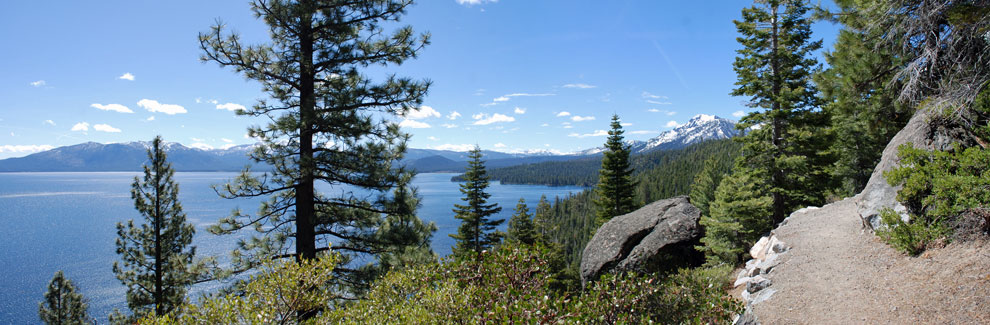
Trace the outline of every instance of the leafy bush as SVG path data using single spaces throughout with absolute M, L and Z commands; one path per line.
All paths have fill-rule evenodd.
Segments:
M 957 224 L 956 219 L 965 212 L 990 206 L 990 151 L 977 147 L 963 149 L 957 145 L 950 151 L 929 151 L 906 144 L 898 148 L 901 165 L 883 174 L 891 185 L 903 185 L 896 198 L 907 207 L 911 221 L 904 223 L 894 211 L 883 211 L 881 217 L 889 229 L 878 233 L 893 246 L 909 254 L 918 254 L 935 241 L 947 241 L 952 234 L 951 225 Z
M 544 257 L 548 250 L 539 247 L 505 246 L 494 252 L 485 253 L 480 264 L 464 259 L 422 266 L 390 273 L 374 285 L 366 299 L 336 311 L 323 320 L 330 323 L 435 323 L 439 322 L 462 323 L 547 323 L 570 322 L 605 323 L 642 323 L 648 321 L 664 323 L 701 323 L 724 322 L 741 310 L 741 305 L 726 294 L 728 268 L 715 269 L 683 270 L 665 280 L 652 275 L 610 275 L 589 285 L 583 293 L 573 295 L 554 291 L 551 287 L 554 272 Z

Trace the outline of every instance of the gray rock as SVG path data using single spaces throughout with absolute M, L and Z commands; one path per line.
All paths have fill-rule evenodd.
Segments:
M 616 217 L 604 224 L 595 234 L 584 249 L 581 264 L 581 274 L 583 282 L 596 279 L 603 274 L 610 272 L 619 272 L 634 271 L 646 273 L 669 269 L 684 261 L 699 262 L 702 257 L 694 248 L 702 234 L 702 229 L 699 224 L 700 212 L 697 208 L 688 202 L 687 196 L 680 196 L 655 202 L 628 214 Z
M 749 280 L 747 284 L 746 291 L 752 294 L 764 289 L 768 287 L 772 284 L 771 280 L 763 277 L 764 276 L 755 276 Z
M 749 296 L 750 300 L 750 305 L 755 305 L 765 301 L 771 298 L 776 292 L 776 290 L 772 288 L 768 288 L 760 291 Z
M 880 211 L 884 208 L 890 208 L 901 215 L 906 222 L 908 217 L 906 208 L 896 200 L 897 191 L 902 187 L 889 185 L 882 173 L 899 166 L 899 160 L 897 156 L 899 145 L 910 143 L 915 147 L 930 150 L 945 150 L 951 148 L 952 144 L 958 142 L 965 143 L 970 142 L 956 130 L 937 128 L 933 128 L 931 122 L 933 115 L 929 108 L 920 108 L 904 128 L 895 135 L 885 148 L 880 159 L 863 191 L 854 197 L 864 226 L 876 230 L 882 226 L 879 216 Z
M 733 320 L 732 325 L 758 325 L 760 324 L 756 315 L 752 311 L 750 307 L 746 307 L 743 314 L 736 316 Z
M 754 274 L 765 274 L 770 273 L 773 268 L 779 264 L 778 254 L 768 254 L 767 258 L 757 264 L 754 269 Z

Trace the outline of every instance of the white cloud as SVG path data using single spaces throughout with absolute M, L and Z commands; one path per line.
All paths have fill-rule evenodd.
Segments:
M 195 142 L 205 142 L 205 140 L 200 138 L 193 137 L 189 138 Z
M 492 102 L 504 102 L 509 100 L 510 98 L 506 96 L 501 96 L 492 100 L 494 101 Z
M 659 113 L 663 113 L 669 116 L 672 116 L 676 114 L 676 111 L 672 111 L 662 110 L 654 108 L 652 108 L 647 110 L 648 112 Z
M 41 87 L 46 85 L 46 84 L 45 80 L 40 80 L 32 82 L 29 84 L 34 87 Z
M 564 88 L 568 88 L 587 89 L 596 88 L 597 86 L 580 83 L 576 83 L 578 84 L 567 84 L 562 87 Z
M 494 148 L 504 148 L 507 146 L 503 143 L 496 143 L 495 145 L 494 143 Z
M 659 99 L 668 99 L 668 97 L 667 96 L 655 95 L 645 91 L 640 95 L 644 98 Z
M 502 114 L 496 113 L 490 116 L 486 114 L 478 114 L 479 116 L 476 115 L 474 125 L 486 125 L 494 123 L 505 122 L 511 122 L 515 121 L 515 118 Z
M 183 107 L 178 105 L 170 104 L 162 104 L 155 100 L 146 99 L 142 99 L 136 104 L 141 107 L 142 107 L 151 112 L 159 112 L 170 115 L 178 114 L 183 113 L 187 113 L 187 110 Z M 213 102 L 216 104 L 216 101 Z
M 578 122 L 595 120 L 595 117 L 593 116 L 578 116 L 576 115 L 571 118 L 572 121 Z
M 653 100 L 646 100 L 647 103 L 655 104 L 660 105 L 672 105 L 672 103 L 670 102 L 664 102 Z
M 458 4 L 471 6 L 469 5 L 476 5 L 486 3 L 495 3 L 499 1 L 497 0 L 455 0 Z
M 431 128 L 431 125 L 430 125 L 426 123 L 414 120 L 408 119 L 406 119 L 399 123 L 400 128 L 401 127 L 408 128 L 417 128 L 415 129 L 424 128 Z
M 582 138 L 586 137 L 607 136 L 608 132 L 604 130 L 597 130 L 592 133 L 584 134 L 572 133 L 567 136 L 571 137 L 575 137 Z
M 246 111 L 246 107 L 242 105 L 234 103 L 229 103 L 228 101 L 228 103 L 216 105 L 216 109 L 226 110 L 231 111 Z
M 511 94 L 505 95 L 505 97 L 538 97 L 553 96 L 556 94 L 548 93 L 513 93 Z
M 539 126 L 543 127 L 548 127 L 549 125 L 548 123 L 544 123 Z
M 451 124 L 442 124 L 441 126 L 445 128 L 449 128 L 447 129 L 453 128 L 457 128 L 458 126 L 459 125 Z
M 651 134 L 658 133 L 657 131 L 641 130 L 638 130 L 634 131 L 630 131 L 627 133 L 632 134 Z
M 675 121 L 671 120 L 672 121 L 667 122 L 665 126 L 668 127 L 673 128 L 681 126 L 681 124 L 680 124 Z
M 744 116 L 745 114 L 745 112 L 741 110 L 734 112 L 731 114 L 733 117 L 740 118 Z
M 44 124 L 54 126 L 57 124 L 54 121 L 49 119 L 50 120 L 46 120 L 42 123 Z
M 404 116 L 408 119 L 420 119 L 432 117 L 440 117 L 441 115 L 440 113 L 429 106 L 424 105 L 416 109 L 412 109 L 408 111 Z
M 624 127 L 628 127 L 633 125 L 633 123 L 625 122 L 619 124 Z
M 226 150 L 231 148 L 235 146 L 236 146 L 236 144 L 232 144 L 228 143 L 230 144 L 225 144 L 219 147 L 219 149 Z
M 155 116 L 150 116 L 145 120 L 148 121 L 153 121 L 155 120 Z
M 433 136 L 429 136 L 428 139 L 432 141 L 436 141 L 438 140 L 437 138 Z
M 474 149 L 475 145 L 469 144 L 444 144 L 433 147 L 433 149 L 440 150 L 446 150 L 464 152 L 469 151 Z
M 50 150 L 55 148 L 54 146 L 48 145 L 0 145 L 0 153 L 31 153 Z
M 70 130 L 71 131 L 88 131 L 89 129 L 89 123 L 85 122 L 78 122 L 80 123 L 76 123 Z
M 571 125 L 566 125 L 562 127 L 565 129 L 570 129 L 574 127 Z
M 113 111 L 123 113 L 133 113 L 133 111 L 127 107 L 123 105 L 119 104 L 108 104 L 104 105 L 102 104 L 94 103 L 89 106 L 95 108 L 102 110 L 109 111 Z
M 121 130 L 117 128 L 115 128 L 107 124 L 97 124 L 92 126 L 95 131 L 99 131 L 111 133 L 117 133 L 121 132 Z
M 218 105 L 219 104 L 218 100 L 214 99 L 212 100 L 210 100 L 209 103 L 211 103 L 215 105 Z
M 190 144 L 189 147 L 202 150 L 210 150 L 215 149 L 214 147 L 205 143 L 199 142 L 195 142 L 197 143 Z
M 483 118 L 486 115 L 483 113 L 479 113 L 472 115 L 472 119 L 476 119 L 475 120 Z
M 221 138 L 221 141 L 228 143 L 232 143 L 234 141 L 226 138 Z
M 463 115 L 456 111 L 453 111 L 445 117 L 451 120 L 455 120 Z
M 128 72 L 118 77 L 118 79 L 125 80 L 134 81 L 135 79 L 134 75 Z
M 559 117 L 570 116 L 571 114 L 572 113 L 565 111 L 561 111 L 563 112 L 560 112 L 555 116 Z
M 200 104 L 198 103 L 202 103 L 202 99 L 200 97 L 196 97 L 198 98 L 195 98 L 195 103 Z
M 514 112 L 516 114 L 524 114 L 526 113 L 526 109 L 525 108 L 515 107 Z

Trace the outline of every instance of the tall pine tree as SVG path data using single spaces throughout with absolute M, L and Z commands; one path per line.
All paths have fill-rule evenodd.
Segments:
M 546 195 L 542 195 L 538 203 L 533 216 L 533 223 L 536 231 L 537 241 L 546 244 L 552 242 L 552 235 L 558 227 L 552 218 L 552 206 L 547 199 Z
M 234 265 L 239 271 L 254 267 L 262 259 L 278 258 L 313 259 L 333 242 L 333 250 L 341 255 L 341 265 L 347 265 L 358 257 L 374 258 L 379 255 L 400 252 L 405 246 L 419 246 L 426 235 L 394 236 L 383 234 L 389 216 L 399 214 L 410 219 L 409 200 L 391 195 L 393 189 L 408 186 L 412 174 L 398 163 L 405 153 L 407 137 L 393 120 L 419 108 L 430 82 L 390 76 L 375 81 L 360 71 L 371 66 L 390 67 L 413 58 L 429 41 L 429 34 L 415 34 L 409 25 L 387 33 L 383 26 L 397 24 L 413 0 L 334 1 L 330 0 L 255 0 L 251 9 L 268 27 L 271 40 L 268 44 L 246 45 L 237 33 L 227 33 L 224 25 L 219 23 L 199 36 L 203 61 L 213 61 L 261 84 L 266 96 L 249 109 L 238 114 L 271 119 L 267 125 L 249 128 L 248 134 L 261 142 L 251 155 L 253 160 L 273 168 L 260 176 L 247 169 L 229 184 L 216 188 L 222 197 L 268 197 L 255 215 L 237 211 L 209 230 L 225 235 L 246 228 L 256 229 L 260 234 L 242 243 L 234 255 Z M 371 265 L 363 268 L 343 267 L 334 269 L 336 284 L 360 290 L 377 270 Z M 318 187 L 330 189 L 325 192 L 316 191 Z M 423 233 L 431 227 L 417 227 Z
M 691 185 L 690 192 L 690 200 L 693 205 L 699 208 L 702 216 L 710 216 L 710 205 L 714 200 L 716 190 L 724 176 L 724 171 L 720 170 L 719 159 L 727 159 L 723 157 L 711 157 L 705 160 L 703 168 L 695 177 Z
M 910 59 L 896 55 L 890 45 L 881 41 L 881 32 L 867 28 L 873 23 L 873 17 L 868 14 L 871 4 L 853 0 L 838 0 L 837 4 L 841 10 L 830 17 L 843 25 L 833 49 L 824 55 L 830 67 L 817 75 L 815 79 L 825 101 L 823 108 L 831 118 L 829 130 L 834 139 L 830 150 L 836 159 L 832 173 L 840 184 L 839 193 L 849 195 L 857 193 L 864 188 L 880 158 L 881 153 L 889 141 L 907 122 L 913 114 L 915 108 L 896 99 L 902 86 L 900 80 L 894 78 L 895 73 Z
M 62 270 L 56 272 L 48 285 L 48 289 L 44 295 L 44 301 L 39 304 L 39 317 L 43 323 L 51 325 L 63 325 L 90 324 L 91 320 L 88 315 L 88 306 L 84 297 L 78 292 L 72 281 L 64 277 Z
M 819 66 L 812 53 L 821 48 L 821 41 L 811 41 L 811 20 L 808 16 L 809 6 L 804 0 L 764 0 L 742 11 L 743 21 L 734 21 L 741 36 L 737 39 L 743 46 L 733 65 L 738 77 L 732 96 L 750 96 L 750 106 L 759 109 L 743 117 L 738 127 L 750 130 L 743 138 L 742 163 L 746 169 L 754 173 L 754 178 L 767 180 L 773 202 L 771 219 L 775 222 L 781 222 L 790 211 L 800 206 L 821 204 L 831 183 L 827 167 L 831 162 L 825 152 L 825 144 L 830 143 L 822 131 L 827 122 L 827 116 L 817 109 L 818 101 L 812 76 Z
M 612 115 L 611 126 L 603 154 L 602 164 L 599 175 L 599 181 L 596 191 L 598 199 L 594 201 L 597 208 L 596 213 L 599 225 L 617 216 L 631 212 L 635 210 L 634 192 L 636 184 L 632 179 L 632 170 L 629 159 L 630 151 L 629 146 L 624 142 L 623 131 L 618 115 Z
M 528 208 L 523 198 L 521 198 L 515 208 L 514 213 L 509 220 L 507 234 L 507 241 L 529 245 L 533 245 L 538 237 L 536 231 L 533 221 Z
M 705 254 L 707 262 L 712 265 L 724 263 L 731 265 L 738 263 L 740 256 L 765 232 L 772 228 L 771 221 L 765 217 L 771 212 L 772 201 L 761 181 L 753 178 L 753 173 L 737 167 L 733 172 L 722 180 L 715 193 L 714 201 L 711 202 L 709 215 L 702 216 L 700 223 L 705 229 L 705 233 L 701 241 L 702 245 L 696 248 Z
M 168 161 L 160 135 L 153 140 L 147 154 L 149 161 L 144 167 L 143 179 L 135 177 L 132 185 L 131 194 L 135 207 L 144 218 L 144 222 L 136 226 L 133 219 L 117 224 L 116 252 L 121 256 L 121 263 L 115 262 L 112 268 L 117 277 L 127 288 L 127 303 L 136 318 L 149 314 L 163 315 L 172 311 L 182 304 L 188 287 L 195 281 L 195 275 L 190 272 L 196 247 L 190 246 L 195 232 L 194 226 L 186 221 L 186 216 L 178 199 L 179 185 L 173 180 L 174 170 Z
M 476 146 L 469 153 L 469 164 L 466 168 L 466 173 L 462 176 L 464 183 L 460 184 L 460 191 L 464 196 L 465 205 L 455 204 L 454 212 L 456 218 L 462 221 L 456 234 L 449 234 L 452 238 L 457 239 L 457 243 L 453 250 L 456 255 L 465 256 L 473 252 L 476 259 L 480 259 L 481 251 L 487 249 L 500 242 L 502 235 L 495 230 L 497 226 L 503 223 L 504 219 L 491 220 L 491 217 L 502 210 L 496 203 L 487 203 L 491 195 L 486 192 L 489 182 L 480 147 Z

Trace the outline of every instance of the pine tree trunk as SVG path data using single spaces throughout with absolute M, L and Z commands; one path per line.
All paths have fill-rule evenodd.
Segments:
M 314 81 L 315 75 L 313 61 L 313 35 L 311 29 L 311 14 L 307 14 L 300 18 L 300 89 L 300 131 L 299 147 L 300 179 L 296 187 L 295 199 L 296 211 L 296 257 L 298 261 L 315 258 L 315 253 L 314 204 L 315 192 L 314 185 L 313 134 L 312 125 L 315 118 L 315 104 Z
M 162 258 L 162 240 L 161 225 L 163 216 L 161 206 L 162 193 L 164 192 L 161 181 L 162 167 L 164 163 L 161 158 L 161 153 L 160 142 L 156 141 L 156 146 L 152 164 L 155 174 L 154 178 L 155 194 L 154 202 L 155 208 L 155 213 L 153 217 L 154 222 L 155 260 L 155 291 L 153 295 L 155 303 L 155 315 L 160 316 L 164 314 L 163 293 L 163 283 L 162 279 L 163 275 Z
M 782 81 L 779 74 L 778 33 L 778 5 L 773 5 L 771 9 L 771 22 L 772 28 L 771 43 L 771 58 L 772 88 L 773 96 L 771 113 L 772 125 L 772 137 L 771 141 L 772 145 L 771 178 L 771 183 L 774 190 L 772 193 L 773 205 L 773 214 L 772 219 L 775 224 L 783 220 L 785 212 L 784 200 L 783 195 L 778 191 L 784 187 L 783 181 L 784 177 L 783 172 L 778 165 L 783 151 L 781 140 L 782 127 L 780 119 L 781 109 L 780 103 L 781 83 Z

